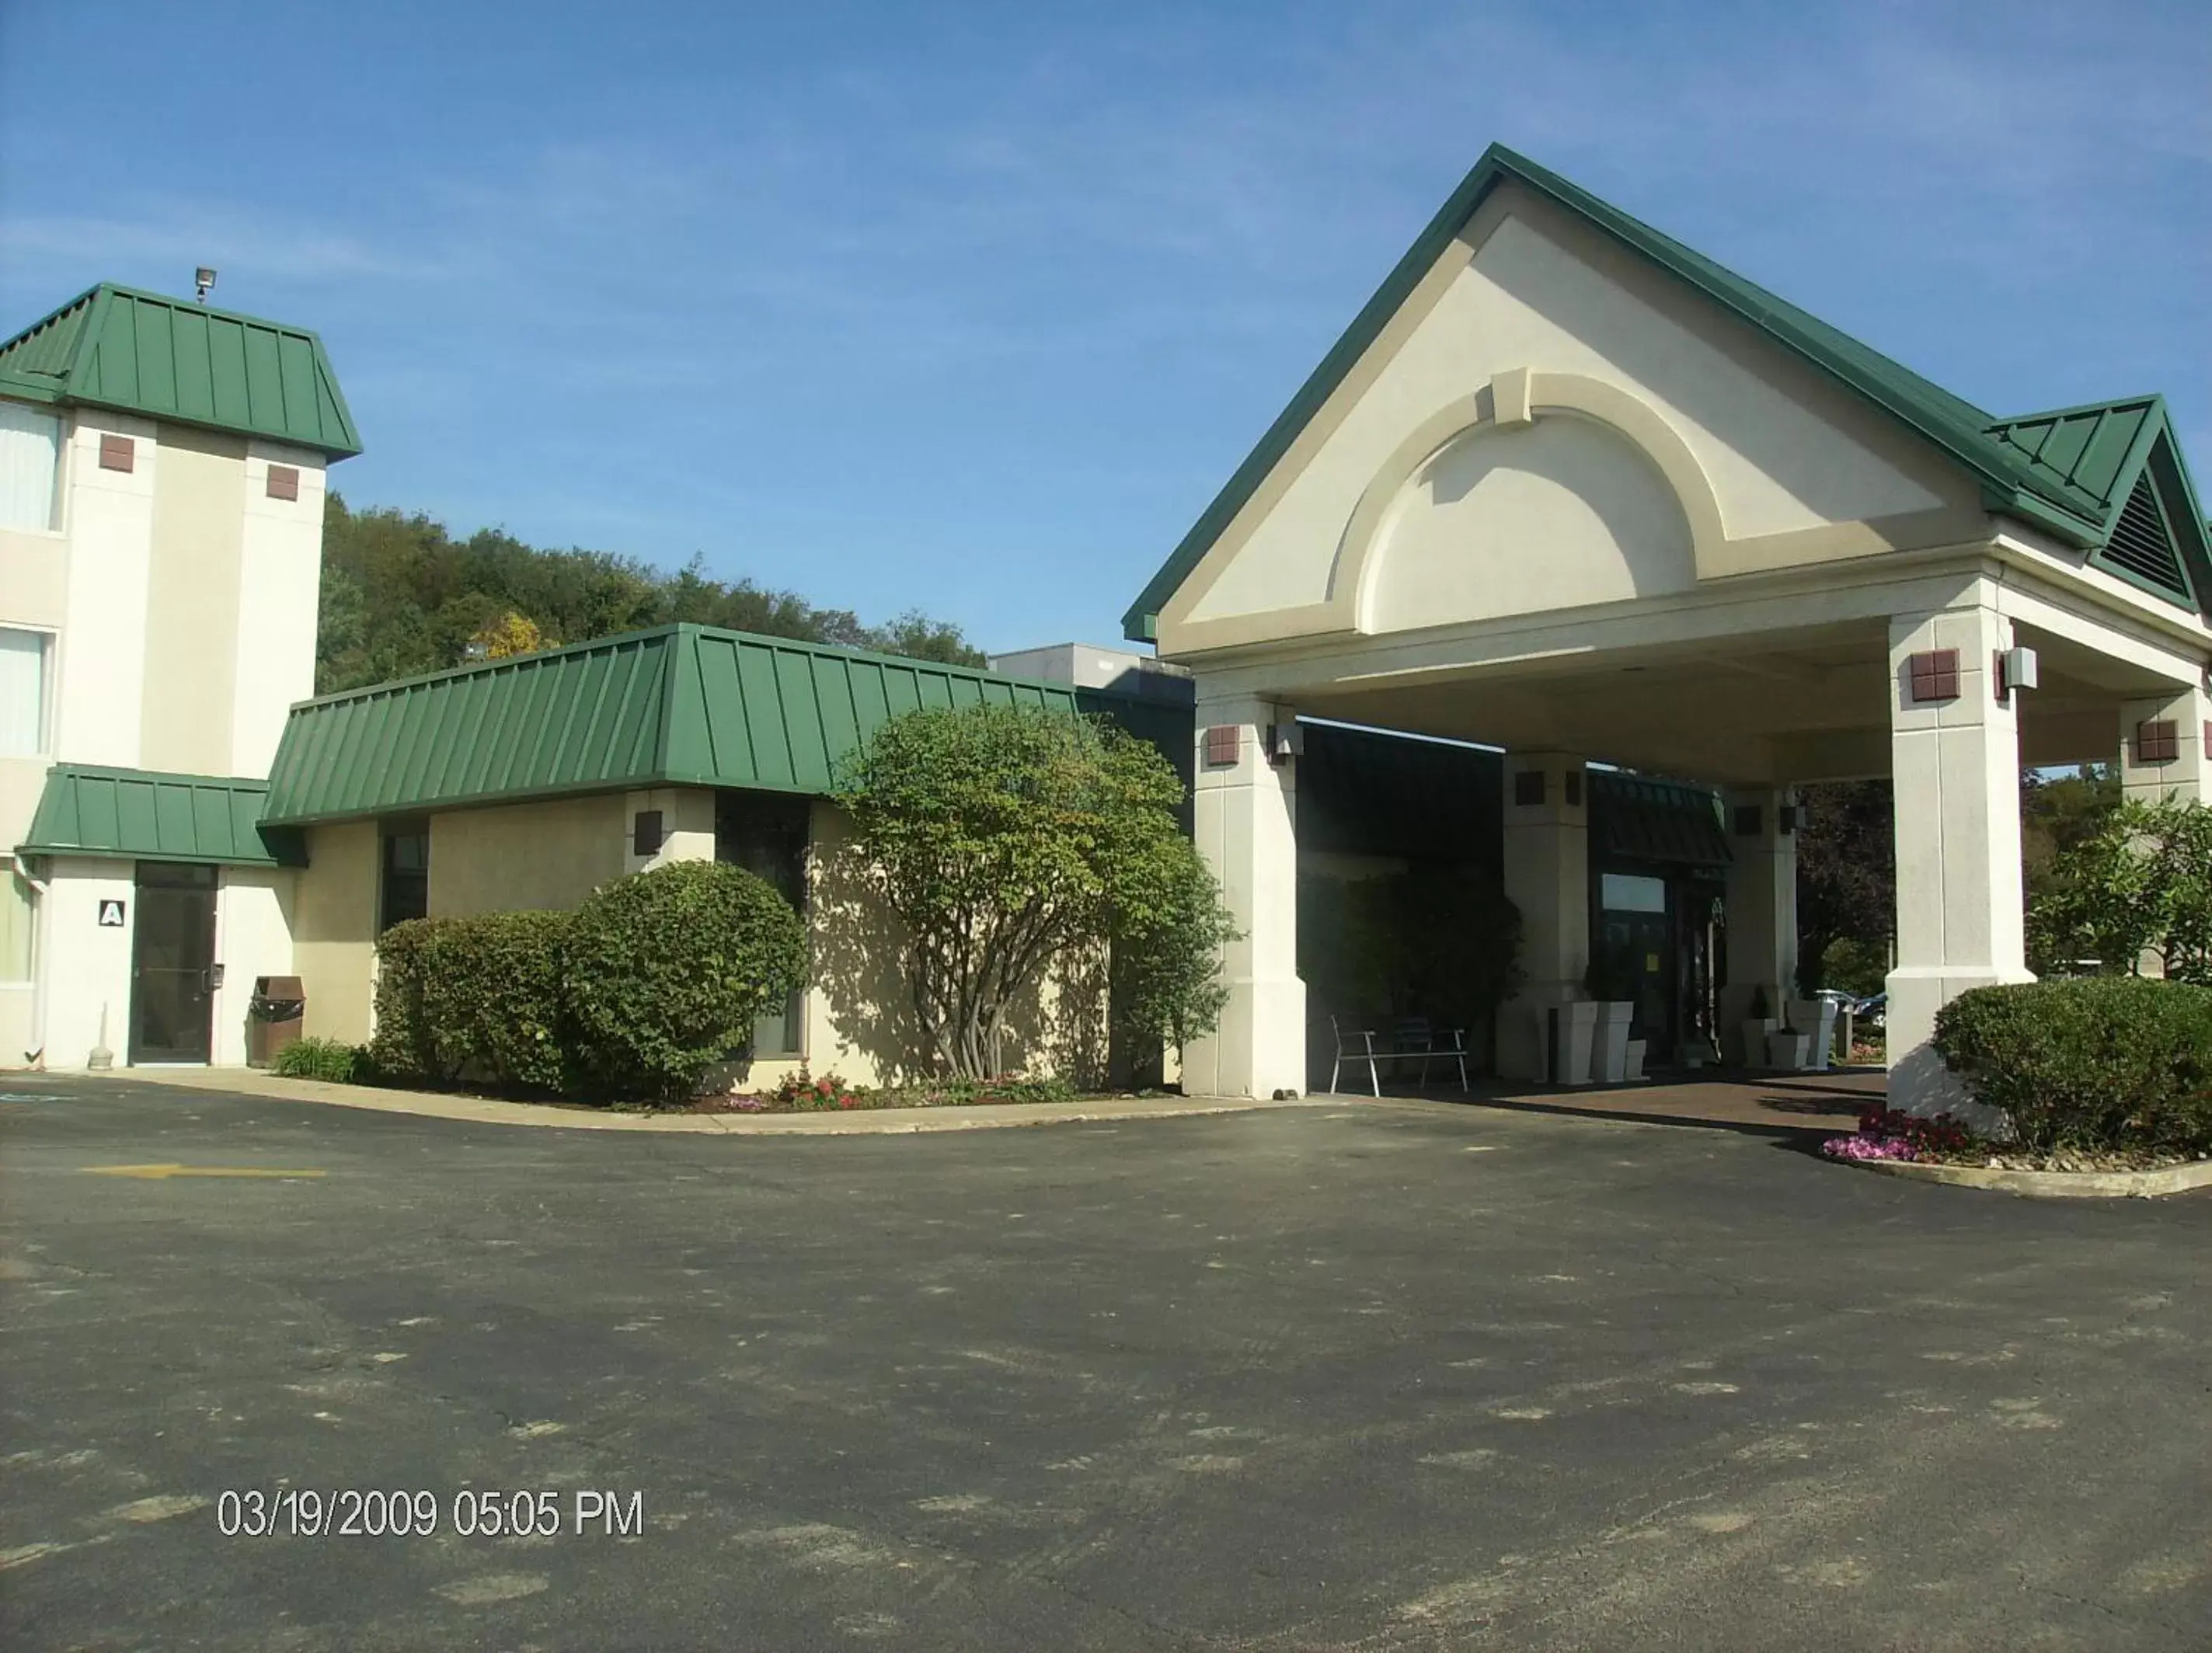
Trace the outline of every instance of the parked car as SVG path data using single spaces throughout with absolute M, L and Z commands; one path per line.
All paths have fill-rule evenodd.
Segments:
M 1885 1024 L 1887 994 L 1886 991 L 1856 1000 L 1853 1006 L 1853 1014 L 1859 1025 L 1870 1028 L 1882 1028 Z

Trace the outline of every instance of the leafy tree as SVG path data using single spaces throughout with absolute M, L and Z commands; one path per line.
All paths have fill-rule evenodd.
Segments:
M 2146 954 L 2159 960 L 2167 978 L 2212 986 L 2212 810 L 2194 800 L 2170 799 L 2154 804 L 2130 799 L 2118 805 L 2094 830 L 2054 854 L 2039 878 L 2027 912 L 2029 963 L 2039 974 L 2076 974 L 2092 961 L 2097 975 L 2138 975 Z
M 945 1068 L 961 1079 L 993 1078 L 1000 1066 L 1000 1040 L 1010 1009 L 1039 986 L 1053 962 L 1119 951 L 1126 1019 L 1181 1041 L 1211 1030 L 1224 1002 L 1215 981 L 1218 946 L 1231 933 L 1211 878 L 1176 823 L 1182 783 L 1155 749 L 1101 721 L 1030 708 L 978 705 L 912 713 L 883 724 L 850 763 L 838 797 L 853 818 L 868 879 L 906 928 L 906 978 L 919 1029 Z
M 547 639 L 535 623 L 524 615 L 510 611 L 480 628 L 470 639 L 471 657 L 494 659 L 514 658 L 558 646 L 558 640 Z
M 1801 787 L 1796 853 L 1797 879 L 1798 974 L 1802 991 L 1811 993 L 1822 985 L 1830 945 L 1843 938 L 1878 945 L 1893 933 L 1895 902 L 1894 839 L 1891 784 L 1882 780 L 1819 784 Z
M 985 661 L 956 626 L 909 612 L 879 628 L 866 625 L 850 610 L 817 608 L 794 593 L 711 578 L 698 557 L 672 574 L 632 558 L 598 550 L 538 549 L 495 529 L 458 539 L 426 514 L 382 508 L 353 511 L 335 491 L 326 500 L 316 687 L 322 693 L 459 665 L 481 634 L 514 621 L 535 627 L 541 636 L 580 641 L 676 620 L 976 665 Z

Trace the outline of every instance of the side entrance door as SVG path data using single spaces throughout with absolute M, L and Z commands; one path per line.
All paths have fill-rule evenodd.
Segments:
M 216 867 L 211 866 L 139 861 L 137 865 L 129 1061 L 203 1063 L 210 1060 L 216 932 Z

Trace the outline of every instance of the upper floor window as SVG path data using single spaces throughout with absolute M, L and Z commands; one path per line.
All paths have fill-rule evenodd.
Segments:
M 0 400 L 0 529 L 50 530 L 56 526 L 57 486 L 62 425 L 58 416 L 19 402 Z
M 48 638 L 45 633 L 0 627 L 0 757 L 34 757 L 46 751 L 46 692 Z

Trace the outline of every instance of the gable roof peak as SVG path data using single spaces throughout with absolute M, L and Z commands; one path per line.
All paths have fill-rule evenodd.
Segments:
M 2080 548 L 2098 547 L 2108 538 L 2118 504 L 2029 453 L 2008 433 L 2023 420 L 2003 421 L 1504 145 L 1493 142 L 1485 151 L 1146 587 L 1124 617 L 1125 635 L 1135 641 L 1155 641 L 1158 616 L 1178 586 L 1231 524 L 1488 196 L 1505 180 L 1532 191 L 1731 313 L 1948 455 L 1978 482 L 1989 508 L 2021 519 Z M 2152 439 L 2124 453 L 2109 485 L 2130 483 Z M 2113 408 L 2142 405 L 2146 420 L 2165 428 L 2162 401 L 2112 404 Z

